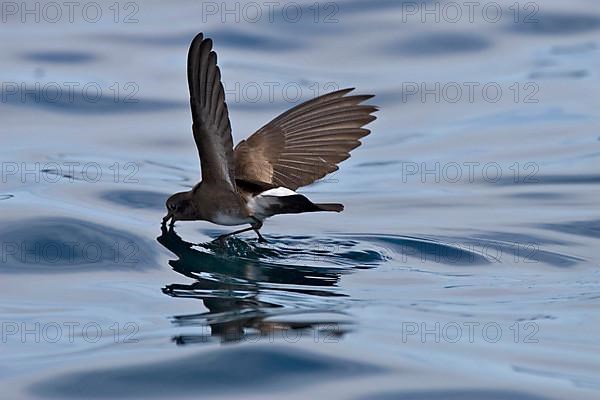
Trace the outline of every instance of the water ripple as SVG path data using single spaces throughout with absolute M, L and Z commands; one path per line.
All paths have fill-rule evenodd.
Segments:
M 81 271 L 115 269 L 143 269 L 155 265 L 156 252 L 146 240 L 131 233 L 95 223 L 72 218 L 49 218 L 23 220 L 0 229 L 0 240 L 2 244 L 2 259 L 0 263 L 0 272 L 34 272 Z
M 165 207 L 165 202 L 169 195 L 161 192 L 137 190 L 114 190 L 105 192 L 101 196 L 102 198 L 115 204 L 135 209 L 154 209 L 163 210 Z
M 78 51 L 38 51 L 24 54 L 23 58 L 29 61 L 52 63 L 79 64 L 86 63 L 94 60 L 98 57 L 93 53 Z
M 516 32 L 526 34 L 553 35 L 578 34 L 600 29 L 600 17 L 590 14 L 546 13 L 536 14 L 532 21 L 521 21 L 517 24 L 512 23 L 510 29 Z
M 446 389 L 444 390 L 399 391 L 391 392 L 375 393 L 368 396 L 369 400 L 457 400 L 478 400 L 482 399 L 493 400 L 511 400 L 515 399 L 526 400 L 549 400 L 548 398 L 522 392 L 507 390 L 489 390 L 483 389 L 479 390 L 473 389 Z
M 562 223 L 546 224 L 541 224 L 540 227 L 554 231 L 561 232 L 582 236 L 594 238 L 600 238 L 600 220 L 589 220 L 587 221 L 574 221 Z
M 227 393 L 244 396 L 247 390 L 269 389 L 299 387 L 355 376 L 371 375 L 383 372 L 382 368 L 365 363 L 288 347 L 268 345 L 268 346 L 236 347 L 203 352 L 170 360 L 165 360 L 127 366 L 121 366 L 70 373 L 39 382 L 31 386 L 30 390 L 37 395 L 76 398 L 109 398 L 120 397 L 125 393 L 130 397 L 167 397 L 192 396 Z
M 93 92 L 91 94 L 76 90 L 67 91 L 51 82 L 27 86 L 21 85 L 16 86 L 13 91 L 4 91 L 0 92 L 3 102 L 15 106 L 28 107 L 58 112 L 73 114 L 120 114 L 152 112 L 163 111 L 187 107 L 187 103 L 182 101 L 174 101 L 157 98 L 126 98 L 116 102 L 113 95 L 99 95 Z M 105 94 L 109 90 L 104 88 Z
M 471 34 L 461 33 L 429 33 L 415 36 L 404 40 L 398 44 L 391 46 L 391 49 L 399 52 L 404 55 L 422 56 L 443 55 L 476 52 L 485 50 L 492 46 L 492 42 L 484 37 Z

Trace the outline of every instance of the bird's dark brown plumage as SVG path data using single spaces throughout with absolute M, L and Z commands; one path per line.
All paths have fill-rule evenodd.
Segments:
M 354 89 L 343 89 L 314 99 L 301 104 L 285 112 L 261 128 L 247 139 L 240 142 L 234 149 L 236 179 L 269 183 L 275 186 L 282 186 L 293 190 L 311 183 L 338 169 L 337 164 L 350 157 L 349 152 L 360 145 L 359 139 L 369 134 L 369 130 L 362 127 L 377 118 L 370 114 L 378 109 L 373 106 L 359 104 L 373 97 L 372 95 L 346 96 Z
M 193 125 L 192 129 L 201 164 L 202 181 L 191 190 L 174 194 L 167 201 L 168 214 L 162 222 L 182 220 L 206 220 L 223 225 L 251 224 L 251 228 L 235 231 L 232 235 L 253 229 L 262 240 L 259 230 L 264 219 L 277 214 L 323 211 L 341 212 L 344 205 L 337 203 L 314 204 L 303 195 L 293 192 L 298 188 L 312 183 L 337 169 L 339 163 L 350 157 L 350 152 L 361 144 L 360 139 L 371 132 L 363 127 L 377 118 L 371 114 L 378 109 L 374 106 L 360 104 L 374 96 L 370 95 L 348 95 L 353 89 L 338 90 L 303 103 L 281 114 L 234 148 L 227 105 L 216 54 L 212 49 L 212 41 L 199 33 L 192 42 L 188 54 L 188 77 Z
M 218 184 L 227 184 L 231 190 L 235 190 L 235 170 L 233 152 L 233 143 L 227 105 L 225 101 L 224 88 L 221 82 L 220 70 L 217 64 L 217 55 L 212 49 L 212 40 L 203 38 L 202 34 L 198 34 L 192 42 L 188 55 L 188 78 L 193 124 L 193 132 L 201 163 L 202 181 Z

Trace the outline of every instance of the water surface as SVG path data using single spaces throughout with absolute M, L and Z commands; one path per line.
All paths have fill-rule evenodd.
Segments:
M 105 16 L 93 23 L 79 17 L 54 23 L 9 17 L 2 30 L 3 77 L 0 213 L 0 319 L 2 323 L 0 374 L 4 395 L 13 398 L 223 397 L 242 398 L 305 398 L 328 396 L 349 399 L 553 399 L 598 397 L 599 259 L 599 173 L 598 84 L 600 15 L 594 1 L 540 2 L 515 17 L 512 2 L 499 2 L 504 15 L 496 23 L 485 19 L 477 8 L 473 23 L 465 15 L 456 22 L 425 20 L 400 1 L 344 1 L 324 4 L 302 3 L 302 17 L 295 22 L 279 8 L 257 20 L 210 12 L 197 2 L 121 4 L 116 23 L 108 2 L 100 2 Z M 235 140 L 242 140 L 273 117 L 301 101 L 344 86 L 377 95 L 372 102 L 381 107 L 370 135 L 336 173 L 301 191 L 315 201 L 339 201 L 346 205 L 345 213 L 276 217 L 263 226 L 268 244 L 257 243 L 251 233 L 229 240 L 224 248 L 210 241 L 228 229 L 202 222 L 177 224 L 174 230 L 160 229 L 164 201 L 171 193 L 191 187 L 201 176 L 191 134 L 185 64 L 188 43 L 199 30 L 214 39 L 225 83 Z M 102 88 L 98 100 L 82 89 Z

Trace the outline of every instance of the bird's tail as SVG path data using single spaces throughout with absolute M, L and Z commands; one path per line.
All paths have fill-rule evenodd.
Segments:
M 289 214 L 326 211 L 331 212 L 341 212 L 344 208 L 343 204 L 335 203 L 320 203 L 316 204 L 312 202 L 306 197 L 287 189 L 288 190 L 270 191 L 266 191 L 253 198 L 248 204 L 249 207 L 255 217 L 261 220 L 277 214 Z
M 270 213 L 277 214 L 290 214 L 294 213 L 317 212 L 324 211 L 337 212 L 341 212 L 344 208 L 342 204 L 334 203 L 320 203 L 316 204 L 311 202 L 307 197 L 299 194 L 271 198 L 271 207 L 269 207 Z
M 321 210 L 318 211 L 325 211 L 340 212 L 344 210 L 344 208 L 343 204 L 337 203 L 315 203 L 317 204 L 313 204 Z

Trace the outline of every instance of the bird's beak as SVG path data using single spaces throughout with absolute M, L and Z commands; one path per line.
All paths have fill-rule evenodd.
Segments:
M 168 213 L 162 220 L 162 224 L 165 225 L 171 219 L 173 219 L 172 223 L 174 223 L 173 213 L 169 212 Z

